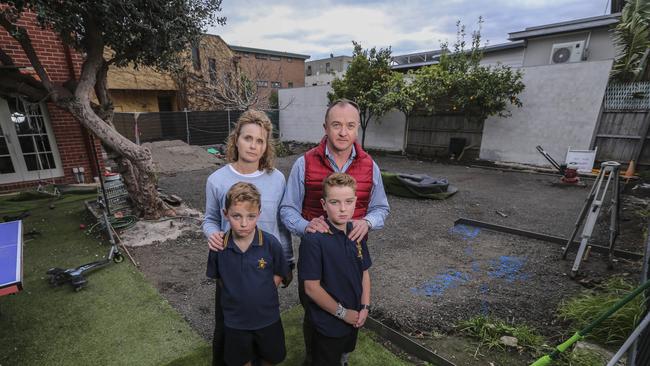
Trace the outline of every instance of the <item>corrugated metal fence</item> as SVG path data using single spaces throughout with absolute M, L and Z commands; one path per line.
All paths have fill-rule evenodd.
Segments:
M 624 164 L 634 159 L 637 165 L 650 166 L 650 148 L 647 143 L 650 124 L 650 82 L 636 82 L 635 83 L 611 84 L 607 87 L 601 115 L 599 121 L 595 138 L 591 146 L 598 146 L 597 161 L 615 160 Z
M 192 145 L 212 145 L 225 143 L 227 137 L 230 131 L 243 111 L 239 110 L 227 110 L 225 111 L 190 111 L 168 112 L 149 112 L 115 113 L 113 122 L 116 128 L 121 134 L 137 144 L 148 142 L 168 140 L 181 140 Z M 279 120 L 278 110 L 266 111 L 274 126 L 274 131 L 277 135 Z

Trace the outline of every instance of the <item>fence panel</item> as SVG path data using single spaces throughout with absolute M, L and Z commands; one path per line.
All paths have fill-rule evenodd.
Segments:
M 409 118 L 408 127 L 407 153 L 421 156 L 434 157 L 445 157 L 449 156 L 449 147 L 451 138 L 464 138 L 466 142 L 465 146 L 473 146 L 464 156 L 464 158 L 477 158 L 481 143 L 483 127 L 483 121 L 469 120 L 464 115 L 458 114 L 438 114 L 434 115 L 416 115 Z
M 637 341 L 634 348 L 629 354 L 628 365 L 635 366 L 645 366 L 650 365 L 650 327 L 646 327 Z M 641 280 L 642 283 L 650 279 L 650 234 L 646 239 L 646 247 Z M 650 290 L 645 292 L 646 300 L 646 314 L 650 311 L 650 303 L 647 299 L 650 299 Z M 643 319 L 644 315 L 639 318 Z
M 221 144 L 225 143 L 229 132 L 229 121 L 234 123 L 243 111 L 195 111 L 193 112 L 188 112 L 189 144 L 196 145 L 208 145 Z
M 631 160 L 636 159 L 634 155 L 640 140 L 643 129 L 648 113 L 647 111 L 607 111 L 602 114 L 595 143 L 598 148 L 597 157 L 597 161 L 604 161 L 611 160 L 623 163 L 627 163 Z M 640 158 L 637 165 L 650 165 L 650 150 L 645 143 Z M 650 136 L 645 136 L 646 141 Z

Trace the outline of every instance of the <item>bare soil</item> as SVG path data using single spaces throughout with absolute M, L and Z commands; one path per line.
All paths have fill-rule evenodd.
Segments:
M 456 218 L 465 217 L 565 237 L 569 235 L 590 188 L 558 187 L 551 184 L 558 178 L 547 175 L 511 172 L 419 161 L 393 156 L 377 156 L 376 161 L 382 169 L 395 172 L 427 174 L 434 177 L 445 177 L 460 190 L 457 194 L 444 201 L 420 200 L 389 196 L 391 214 L 383 230 L 371 232 L 370 238 L 373 316 L 408 334 L 453 333 L 458 322 L 480 314 L 491 315 L 514 322 L 532 325 L 549 337 L 557 336 L 567 326 L 556 321 L 555 314 L 559 302 L 612 275 L 624 275 L 637 280 L 641 263 L 618 260 L 612 270 L 607 268 L 606 258 L 594 253 L 582 265 L 578 281 L 568 278 L 574 256 L 571 252 L 567 260 L 561 260 L 562 249 L 560 245 L 492 231 L 453 225 Z M 143 273 L 207 340 L 211 337 L 213 317 L 213 283 L 204 277 L 207 245 L 200 231 L 188 231 L 175 239 L 132 249 Z M 203 210 L 205 180 L 214 168 L 161 176 L 160 185 L 164 191 L 181 196 L 189 206 Z M 642 253 L 644 220 L 638 214 L 644 204 L 625 198 L 618 247 Z M 295 282 L 279 292 L 283 309 L 299 304 Z M 278 159 L 277 166 L 287 176 L 297 155 Z M 595 243 L 606 246 L 606 222 L 600 222 Z M 508 216 L 503 218 L 496 210 Z M 294 238 L 296 253 L 298 241 Z

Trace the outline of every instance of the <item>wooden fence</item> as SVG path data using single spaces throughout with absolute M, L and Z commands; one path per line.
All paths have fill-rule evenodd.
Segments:
M 450 154 L 449 149 L 451 138 L 458 138 L 465 139 L 465 146 L 473 146 L 464 153 L 463 159 L 470 158 L 477 158 L 480 150 L 483 128 L 483 121 L 468 120 L 463 114 L 440 114 L 432 115 L 418 114 L 409 118 L 407 129 L 407 146 L 406 150 L 408 154 L 426 157 L 448 157 Z

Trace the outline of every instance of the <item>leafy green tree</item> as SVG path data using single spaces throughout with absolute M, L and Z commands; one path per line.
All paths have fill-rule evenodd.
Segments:
M 614 80 L 621 82 L 627 82 L 645 80 L 649 79 L 649 74 L 648 61 L 650 46 L 650 0 L 628 0 L 623 9 L 620 21 L 614 30 L 614 40 L 620 51 L 614 62 L 610 76 Z
M 522 81 L 522 74 L 520 70 L 514 70 L 505 65 L 485 66 L 480 64 L 482 53 L 480 27 L 483 21 L 479 18 L 479 30 L 472 33 L 469 49 L 467 48 L 465 27 L 457 22 L 457 38 L 451 49 L 445 42 L 441 46 L 442 52 L 439 63 L 418 69 L 413 76 L 413 88 L 417 91 L 418 105 L 430 113 L 451 112 L 463 113 L 469 118 L 483 120 L 489 116 L 496 115 L 504 117 L 509 116 L 508 105 L 521 107 L 522 103 L 519 96 L 525 87 Z
M 392 71 L 390 66 L 391 56 L 391 48 L 378 50 L 374 47 L 368 50 L 363 48 L 359 43 L 353 41 L 354 49 L 353 58 L 348 69 L 343 78 L 332 81 L 332 92 L 328 93 L 329 102 L 342 98 L 353 100 L 360 106 L 360 122 L 362 130 L 362 146 L 365 147 L 366 130 L 371 117 L 380 118 L 392 108 L 391 102 L 385 97 L 389 90 Z
M 146 217 L 153 218 L 164 215 L 167 208 L 157 193 L 156 186 L 157 177 L 154 171 L 150 151 L 131 142 L 116 131 L 112 123 L 113 107 L 107 88 L 107 72 L 110 65 L 139 67 L 146 66 L 167 70 L 177 63 L 181 52 L 191 43 L 195 43 L 206 26 L 213 23 L 225 24 L 225 18 L 216 16 L 220 10 L 221 0 L 141 0 L 134 1 L 100 0 L 53 1 L 47 0 L 0 0 L 0 24 L 20 45 L 38 77 L 20 72 L 20 66 L 12 58 L 5 45 L 0 45 L 0 95 L 9 96 L 20 95 L 32 101 L 44 101 L 51 102 L 70 113 L 84 126 L 100 139 L 107 149 L 116 153 L 130 196 L 139 212 Z M 78 51 L 83 60 L 80 76 L 62 83 L 51 80 L 42 61 L 34 50 L 29 32 L 19 21 L 27 13 L 36 14 L 40 26 L 51 28 L 65 45 Z M 93 94 L 97 99 L 98 103 L 93 102 Z

